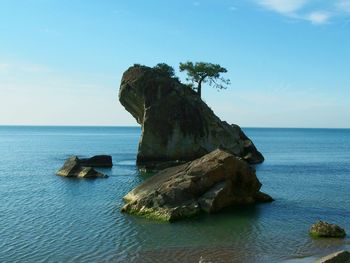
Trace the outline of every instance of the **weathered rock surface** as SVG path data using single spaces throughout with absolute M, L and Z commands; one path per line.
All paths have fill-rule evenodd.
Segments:
M 105 178 L 109 176 L 100 173 L 91 167 L 86 167 L 81 165 L 80 159 L 76 156 L 72 156 L 66 160 L 63 166 L 58 170 L 56 174 L 60 176 L 68 177 L 85 178 Z
M 350 263 L 350 252 L 346 251 L 339 251 L 334 253 L 333 253 L 314 262 L 315 263 Z
M 122 209 L 123 212 L 140 215 L 145 217 L 169 221 L 177 220 L 197 214 L 201 211 L 209 213 L 217 212 L 226 207 L 237 204 L 250 204 L 258 202 L 270 202 L 274 200 L 269 196 L 260 192 L 261 184 L 255 174 L 255 170 L 249 166 L 247 162 L 225 151 L 218 149 L 198 159 L 188 163 L 166 169 L 161 171 L 127 194 L 124 198 L 126 204 Z
M 155 163 L 179 160 L 188 161 L 196 159 L 218 148 L 224 149 L 237 156 L 241 157 L 252 164 L 261 163 L 264 159 L 262 155 L 256 148 L 252 142 L 237 125 L 229 125 L 226 121 L 221 121 L 199 96 L 191 89 L 174 78 L 165 75 L 154 69 L 144 66 L 133 66 L 123 74 L 119 94 L 119 99 L 121 103 L 132 115 L 142 127 L 142 134 L 139 143 L 139 148 L 136 162 L 141 165 L 151 166 Z
M 326 222 L 320 221 L 319 221 L 313 225 L 312 226 L 309 232 L 311 236 L 318 237 L 333 237 L 342 238 L 346 236 L 346 233 L 344 229 L 343 229 L 339 226 L 334 224 L 330 224 Z
M 113 165 L 112 161 L 112 157 L 108 155 L 97 155 L 90 158 L 83 158 L 79 159 L 79 161 L 82 166 L 93 167 L 112 167 Z

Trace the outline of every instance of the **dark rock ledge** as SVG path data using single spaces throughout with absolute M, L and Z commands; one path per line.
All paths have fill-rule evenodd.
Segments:
M 346 251 L 340 251 L 333 253 L 320 259 L 315 261 L 314 263 L 350 263 L 350 252 Z
M 79 161 L 80 165 L 90 167 L 102 167 L 109 168 L 113 166 L 112 159 L 112 157 L 108 155 L 97 155 L 90 158 L 80 158 Z

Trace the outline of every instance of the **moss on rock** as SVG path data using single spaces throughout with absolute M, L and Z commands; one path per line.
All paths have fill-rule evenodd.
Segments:
M 312 226 L 310 229 L 309 234 L 313 237 L 327 237 L 340 238 L 344 238 L 346 235 L 346 233 L 344 229 L 337 225 L 328 223 L 323 221 L 319 221 L 313 225 Z

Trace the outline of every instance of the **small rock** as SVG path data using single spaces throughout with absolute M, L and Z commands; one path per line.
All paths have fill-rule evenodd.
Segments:
M 79 160 L 77 156 L 72 156 L 67 159 L 62 167 L 58 170 L 56 174 L 61 176 L 68 177 L 76 177 L 76 173 L 77 175 L 81 169 L 79 162 Z
M 333 253 L 314 262 L 315 263 L 350 263 L 350 253 L 347 251 L 339 251 L 334 253 Z
M 60 176 L 66 177 L 87 178 L 104 178 L 108 177 L 108 176 L 101 173 L 90 167 L 85 167 L 81 165 L 80 160 L 77 156 L 72 156 L 66 160 L 63 166 L 58 170 L 56 174 Z
M 98 177 L 103 178 L 108 177 L 107 175 L 97 172 L 96 170 L 91 167 L 82 167 L 81 171 L 77 174 L 77 177 L 80 178 L 96 178 Z
M 330 224 L 326 222 L 320 221 L 319 221 L 313 225 L 312 226 L 309 233 L 310 233 L 311 236 L 318 237 L 330 237 L 343 238 L 347 235 L 346 234 L 345 230 L 340 227 L 339 226 L 334 224 Z

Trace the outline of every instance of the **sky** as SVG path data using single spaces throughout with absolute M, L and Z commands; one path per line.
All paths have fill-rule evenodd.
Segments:
M 245 127 L 273 127 L 350 128 L 350 0 L 175 0 L 15 0 L 0 0 L 0 125 L 138 125 L 118 101 L 118 90 L 123 72 L 135 63 L 153 66 L 161 62 L 167 63 L 175 68 L 181 79 L 185 81 L 184 73 L 178 73 L 179 62 L 198 61 L 218 63 L 229 71 L 224 75 L 232 81 L 229 89 L 219 91 L 207 86 L 203 87 L 202 98 L 222 120 Z

